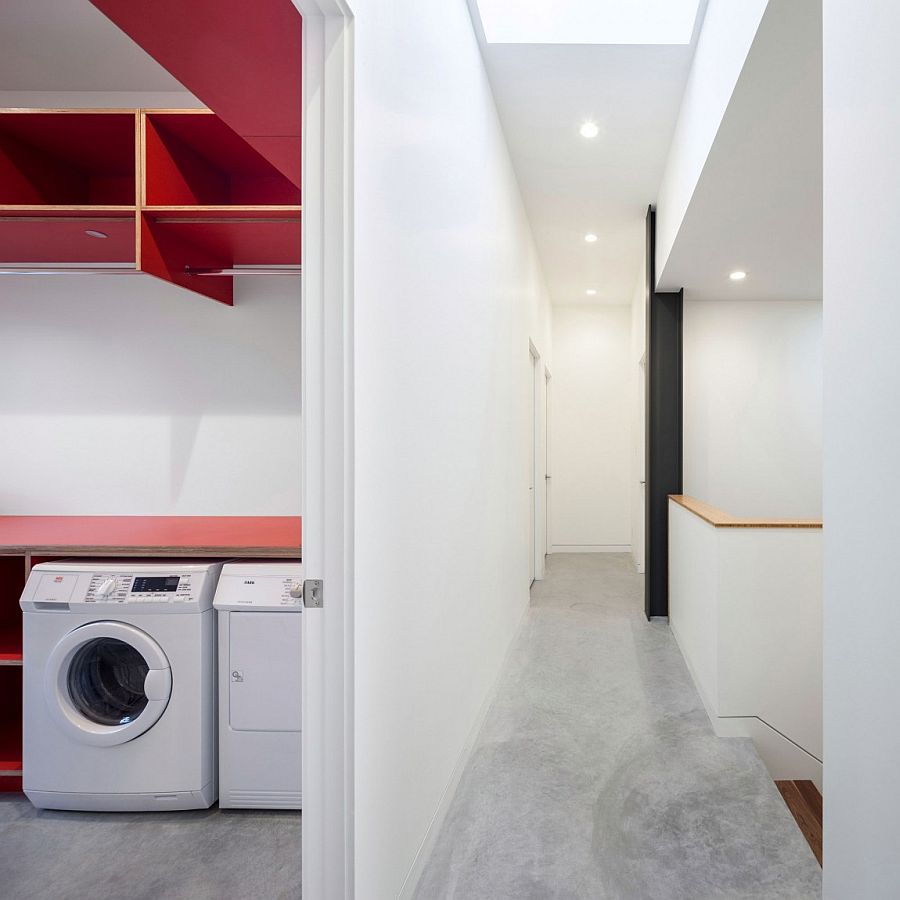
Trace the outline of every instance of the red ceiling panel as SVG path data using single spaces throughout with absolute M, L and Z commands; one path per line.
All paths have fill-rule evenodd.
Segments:
M 301 69 L 301 16 L 290 0 L 90 0 L 102 12 L 297 186 L 300 187 Z

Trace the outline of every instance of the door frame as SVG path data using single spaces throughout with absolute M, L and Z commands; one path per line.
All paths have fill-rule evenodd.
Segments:
M 544 375 L 543 430 L 544 450 L 543 465 L 544 537 L 543 545 L 544 563 L 546 565 L 546 557 L 550 552 L 551 545 L 550 518 L 550 497 L 552 481 L 551 462 L 551 389 L 552 376 L 549 368 L 545 365 L 543 371 Z
M 302 777 L 303 791 L 302 896 L 335 900 L 354 896 L 353 617 L 353 227 L 353 17 L 345 0 L 293 0 L 303 17 L 303 210 L 301 304 L 302 330 L 302 419 L 303 551 L 304 577 L 324 580 L 322 609 L 305 609 L 303 630 Z

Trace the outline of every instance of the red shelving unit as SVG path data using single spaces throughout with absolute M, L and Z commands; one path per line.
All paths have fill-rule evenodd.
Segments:
M 127 270 L 136 268 L 135 238 L 139 163 L 136 150 L 140 121 L 137 110 L 83 111 L 40 110 L 0 110 L 0 265 L 39 265 L 104 264 Z
M 140 269 L 225 303 L 233 303 L 233 282 L 229 276 L 199 274 L 250 266 L 298 266 L 300 262 L 301 191 L 291 181 L 211 112 L 151 110 L 141 112 L 143 170 L 140 194 Z
M 88 268 L 93 272 L 144 272 L 229 305 L 233 303 L 233 271 L 241 267 L 299 270 L 301 241 L 301 189 L 209 110 L 0 110 L 0 266 L 10 271 Z
M 22 638 L 22 618 L 17 599 L 26 580 L 26 563 L 24 555 L 0 555 L 0 791 L 20 791 L 22 762 L 21 741 L 21 682 L 23 653 Z
M 2 704 L 0 702 L 0 792 L 21 791 L 22 755 L 22 665 L 15 667 L 4 667 L 0 672 L 0 686 L 3 692 Z

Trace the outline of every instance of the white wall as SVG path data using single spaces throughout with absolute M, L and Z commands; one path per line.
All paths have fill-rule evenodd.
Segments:
M 295 277 L 237 279 L 233 309 L 146 276 L 0 276 L 3 326 L 0 330 L 0 472 L 0 510 L 3 514 L 298 515 L 301 505 L 300 466 L 300 285 Z M 67 108 L 193 107 L 200 104 L 188 93 L 56 92 L 0 92 L 0 106 Z
M 822 787 L 822 530 L 818 528 L 776 528 L 716 527 L 671 500 L 669 504 L 669 622 L 714 727 L 719 736 L 751 736 L 774 779 L 812 779 Z
M 531 396 L 530 338 L 546 362 L 550 351 L 549 301 L 465 2 L 355 0 L 355 389 L 355 661 L 355 884 L 359 900 L 394 898 L 400 891 L 463 755 L 483 705 L 528 604 L 528 406 Z
M 238 279 L 233 309 L 146 276 L 0 276 L 3 326 L 0 330 L 0 472 L 0 510 L 4 514 L 295 515 L 300 512 L 300 327 L 299 282 L 293 277 Z
M 897 413 L 900 394 L 900 306 L 897 295 L 897 245 L 900 240 L 900 181 L 896 172 L 900 150 L 900 112 L 898 108 L 900 8 L 893 0 L 824 0 L 824 243 L 825 497 L 825 775 L 824 894 L 830 900 L 852 897 L 887 900 L 900 893 L 900 834 L 896 820 L 896 800 L 900 792 L 900 718 L 897 711 L 897 685 L 900 680 L 900 601 L 900 556 L 897 545 L 900 481 L 897 476 L 900 418 Z
M 709 0 L 691 68 L 658 195 L 657 214 L 656 273 L 661 276 L 731 97 L 750 48 L 768 4 L 768 0 Z
M 801 518 L 821 518 L 822 506 L 822 304 L 817 301 L 727 301 L 686 301 L 684 307 L 684 492 L 735 515 Z
M 629 306 L 554 306 L 553 311 L 553 389 L 551 419 L 551 443 L 553 450 L 550 535 L 552 552 L 628 551 L 631 541 L 630 494 L 632 445 L 629 394 L 631 372 L 630 363 L 631 310 Z

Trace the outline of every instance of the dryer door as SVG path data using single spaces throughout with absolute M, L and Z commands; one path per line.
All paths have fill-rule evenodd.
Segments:
M 110 746 L 127 742 L 144 733 L 158 721 L 165 709 L 171 695 L 172 677 L 169 662 L 160 646 L 147 634 L 128 624 L 115 621 L 100 621 L 81 626 L 64 636 L 50 654 L 44 676 L 45 697 L 50 711 L 56 721 L 70 736 L 92 746 Z

